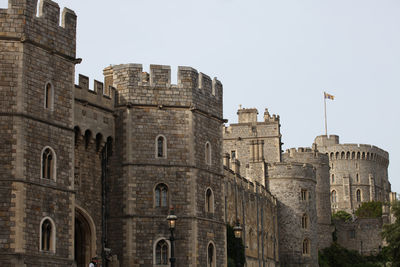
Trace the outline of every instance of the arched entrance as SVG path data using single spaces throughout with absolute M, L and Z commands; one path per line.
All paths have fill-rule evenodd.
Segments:
M 95 256 L 95 235 L 94 226 L 88 214 L 81 209 L 76 207 L 75 212 L 75 261 L 78 267 L 88 267 L 91 257 Z

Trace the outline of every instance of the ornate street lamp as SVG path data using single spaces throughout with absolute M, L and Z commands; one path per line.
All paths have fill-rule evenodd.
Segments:
M 239 245 L 240 240 L 238 240 L 242 238 L 242 232 L 243 230 L 239 222 L 239 220 L 237 220 L 236 224 L 233 228 L 235 238 L 238 239 L 236 243 L 235 241 L 236 247 L 236 265 L 237 267 L 241 267 L 240 262 L 240 257 L 241 253 L 239 253 L 240 248 L 241 249 Z
M 170 213 L 167 217 L 166 219 L 168 223 L 168 225 L 170 232 L 170 238 L 169 238 L 171 245 L 171 255 L 170 259 L 171 267 L 175 267 L 175 260 L 176 260 L 174 256 L 174 243 L 175 239 L 174 236 L 174 232 L 176 225 L 177 217 L 174 213 L 174 211 L 171 207 Z
M 241 228 L 240 224 L 238 220 L 236 224 L 233 228 L 235 238 L 240 239 L 242 236 L 242 226 Z

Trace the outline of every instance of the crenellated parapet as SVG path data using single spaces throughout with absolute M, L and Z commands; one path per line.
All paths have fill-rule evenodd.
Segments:
M 8 0 L 8 9 L 4 9 L 0 10 L 0 39 L 19 41 L 23 43 L 29 43 L 41 47 L 41 48 L 64 57 L 75 62 L 76 44 L 76 33 L 77 15 L 71 10 L 65 7 L 60 15 L 60 5 L 50 0 L 40 0 L 39 9 L 37 9 L 38 0 Z M 39 10 L 39 13 L 37 17 L 37 10 Z
M 338 144 L 340 145 L 335 145 L 327 147 L 325 151 L 329 155 L 329 159 L 333 161 L 336 160 L 363 160 L 376 162 L 383 165 L 387 167 L 389 163 L 389 156 L 388 152 L 384 150 L 372 145 L 362 144 Z
M 79 81 L 77 85 L 75 85 L 75 100 L 85 105 L 92 105 L 92 106 L 113 111 L 114 105 L 115 89 L 111 85 L 106 89 L 103 83 L 96 80 L 94 80 L 92 89 L 89 88 L 89 77 L 79 74 Z
M 317 151 L 312 148 L 308 148 L 301 147 L 297 148 L 291 148 L 286 150 L 282 155 L 283 161 L 286 162 L 301 162 L 313 164 L 324 164 L 328 165 L 329 163 L 329 159 L 327 155 L 323 153 L 321 153 Z
M 222 120 L 222 100 L 223 88 L 221 82 L 216 78 L 212 79 L 208 76 L 190 67 L 178 67 L 178 81 L 176 85 L 171 84 L 171 67 L 163 65 L 150 65 L 150 73 L 144 72 L 141 64 L 123 64 L 109 67 L 105 72 L 106 86 L 109 82 L 116 88 L 117 92 L 116 104 L 119 106 L 124 105 L 132 105 L 155 106 L 160 108 L 177 107 L 187 107 L 207 114 Z
M 312 164 L 304 163 L 299 163 L 291 162 L 289 163 L 282 162 L 278 163 L 274 163 L 268 164 L 268 175 L 269 179 L 288 179 L 293 180 L 291 179 L 308 180 L 316 183 L 315 173 L 315 169 Z

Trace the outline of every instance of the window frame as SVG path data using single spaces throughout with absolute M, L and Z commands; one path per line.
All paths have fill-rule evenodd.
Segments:
M 215 242 L 209 241 L 207 247 L 207 252 L 206 250 L 207 255 L 206 260 L 207 261 L 206 266 L 209 267 L 216 267 L 216 247 L 214 243 Z M 213 249 L 212 251 L 213 251 L 212 259 L 212 263 L 213 264 L 209 265 L 210 254 L 209 256 L 210 247 L 211 245 Z
M 57 181 L 57 157 L 55 152 L 53 148 L 49 146 L 45 146 L 42 150 L 40 156 L 40 176 L 41 180 Z M 51 170 L 50 175 L 51 173 L 51 177 L 50 178 L 44 177 L 44 167 L 45 162 L 43 160 L 44 154 L 46 150 L 49 150 L 52 156 Z
M 155 158 L 162 159 L 166 159 L 167 157 L 167 138 L 163 135 L 159 134 L 161 135 L 157 135 L 155 139 Z M 163 139 L 162 148 L 162 154 L 160 157 L 159 150 L 159 142 L 158 142 L 161 137 Z
M 45 110 L 53 111 L 54 109 L 54 86 L 52 82 L 51 81 L 47 81 L 45 84 L 44 91 L 44 101 L 43 106 Z M 49 89 L 48 86 L 50 86 L 50 90 L 47 89 Z M 49 94 L 49 90 L 50 92 L 50 97 Z
M 156 239 L 153 245 L 153 266 L 156 267 L 165 267 L 170 266 L 170 262 L 169 260 L 171 256 L 171 249 L 170 251 L 171 246 L 170 241 L 165 237 L 161 237 L 157 239 Z M 157 247 L 160 242 L 161 242 L 163 241 L 166 243 L 168 251 L 167 252 L 167 264 L 158 264 L 157 261 L 157 256 L 158 258 L 157 251 Z
M 212 162 L 212 149 L 211 144 L 208 140 L 205 144 L 205 163 L 210 166 L 211 166 Z
M 169 187 L 166 183 L 160 182 L 161 183 L 157 183 L 154 187 L 153 194 L 154 195 L 153 200 L 153 207 L 156 208 L 168 208 L 169 206 Z M 166 193 L 165 206 L 163 204 L 163 196 L 164 188 L 166 189 Z M 157 199 L 157 194 L 159 194 L 159 199 Z M 158 191 L 159 189 L 159 193 L 157 193 Z
M 56 226 L 52 218 L 51 218 L 47 216 L 43 218 L 42 219 L 39 225 L 39 251 L 42 252 L 47 253 L 51 253 L 55 254 L 56 252 L 56 235 L 57 231 L 56 230 Z M 43 244 L 43 240 L 44 236 L 43 229 L 42 230 L 43 224 L 47 221 L 49 221 L 51 226 L 51 233 L 50 240 L 49 249 L 44 249 Z
M 205 209 L 206 213 L 214 213 L 214 195 L 213 190 L 209 187 L 208 186 L 205 192 Z M 210 197 L 208 196 L 208 192 L 212 192 L 211 193 Z

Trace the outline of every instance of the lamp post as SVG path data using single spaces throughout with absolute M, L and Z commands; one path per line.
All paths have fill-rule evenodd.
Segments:
M 239 222 L 239 220 L 237 220 L 236 224 L 233 228 L 235 238 L 238 239 L 236 243 L 235 241 L 236 247 L 236 252 L 237 250 L 236 257 L 236 265 L 237 267 L 241 267 L 240 262 L 240 254 L 239 252 L 240 248 L 239 243 L 239 239 L 241 239 L 242 235 L 242 230 L 243 230 Z
M 175 227 L 176 225 L 177 217 L 174 213 L 173 209 L 171 209 L 170 213 L 167 217 L 166 219 L 168 222 L 168 224 L 170 232 L 170 238 L 169 238 L 171 245 L 171 255 L 170 259 L 171 267 L 175 267 L 175 260 L 176 260 L 174 256 L 174 239 L 175 241 L 174 234 Z

